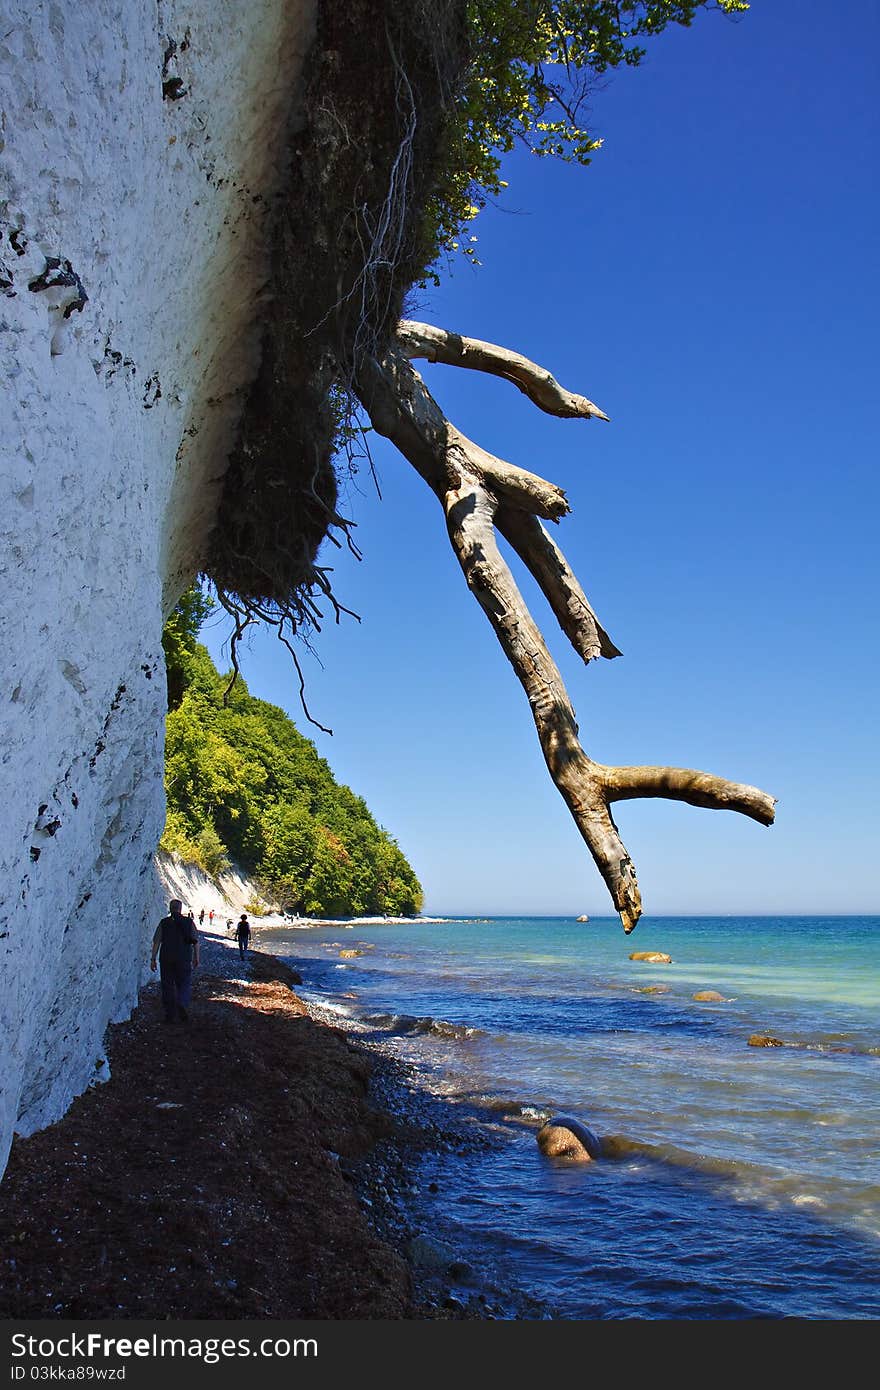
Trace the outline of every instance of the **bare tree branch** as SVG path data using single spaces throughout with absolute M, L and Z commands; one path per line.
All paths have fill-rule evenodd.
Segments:
M 496 493 L 518 507 L 543 518 L 558 521 L 571 510 L 565 494 L 560 488 L 537 475 L 507 462 L 488 452 L 461 433 L 447 421 L 447 451 L 453 465 L 458 456 L 478 469 L 480 475 Z M 424 389 L 424 384 L 417 374 L 413 373 Z
M 564 418 L 597 418 L 608 421 L 609 417 L 591 401 L 562 387 L 547 370 L 518 353 L 480 340 L 464 337 L 430 325 L 404 320 L 399 323 L 396 333 L 396 342 L 408 358 L 419 358 L 477 370 L 507 379 L 517 386 L 534 404 L 547 413 Z
M 611 802 L 635 798 L 657 797 L 684 801 L 692 805 L 705 808 L 736 811 L 765 825 L 771 825 L 774 819 L 775 799 L 754 786 L 732 782 L 695 770 L 653 766 L 619 766 L 601 769 L 607 798 Z
M 628 934 L 641 916 L 641 900 L 634 867 L 609 810 L 613 800 L 660 796 L 710 808 L 736 810 L 768 825 L 774 818 L 774 799 L 759 790 L 694 770 L 661 767 L 608 767 L 592 761 L 580 745 L 575 715 L 565 685 L 497 544 L 496 529 L 507 538 L 540 585 L 562 629 L 584 660 L 620 655 L 599 623 L 567 561 L 535 516 L 553 486 L 489 454 L 467 438 L 448 421 L 409 362 L 424 326 L 407 324 L 403 350 L 391 349 L 381 361 L 363 360 L 357 378 L 357 391 L 375 429 L 393 442 L 427 482 L 444 507 L 450 540 L 472 593 L 483 608 L 527 696 L 547 766 L 607 886 Z M 503 351 L 482 343 L 479 347 L 497 359 Z M 460 353 L 457 365 L 476 365 Z
M 599 656 L 610 659 L 622 655 L 600 624 L 566 558 L 546 530 L 535 517 L 519 509 L 503 505 L 496 512 L 495 523 L 498 531 L 506 538 L 534 576 L 551 606 L 562 630 L 585 663 Z

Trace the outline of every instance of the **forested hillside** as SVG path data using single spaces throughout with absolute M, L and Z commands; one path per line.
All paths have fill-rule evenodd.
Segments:
M 168 817 L 161 846 L 217 874 L 233 859 L 284 909 L 316 916 L 375 914 L 406 915 L 420 911 L 423 893 L 415 874 L 392 837 L 376 823 L 363 799 L 335 781 L 329 766 L 281 709 L 251 696 L 239 677 L 224 706 L 223 695 L 229 681 L 216 670 L 206 649 L 195 638 L 205 611 L 205 599 L 193 590 L 167 624 L 164 639 L 170 696 L 166 735 L 166 782 Z

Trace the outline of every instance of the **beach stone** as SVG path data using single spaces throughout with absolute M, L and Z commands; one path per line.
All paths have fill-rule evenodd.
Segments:
M 412 1263 L 422 1268 L 446 1271 L 455 1260 L 455 1251 L 446 1243 L 439 1241 L 435 1241 L 423 1235 L 417 1235 L 408 1242 L 406 1249 L 408 1255 Z
M 748 1038 L 748 1045 L 752 1047 L 780 1047 L 784 1046 L 784 1042 L 770 1035 L 754 1034 Z
M 602 1137 L 601 1144 L 602 1157 L 613 1159 L 624 1159 L 634 1153 L 643 1152 L 642 1148 L 637 1142 L 622 1135 L 611 1135 Z
M 657 951 L 643 951 L 630 953 L 629 960 L 640 961 L 650 963 L 672 963 L 672 959 L 669 954 Z
M 588 1162 L 601 1156 L 602 1148 L 600 1141 L 589 1129 L 576 1119 L 566 1116 L 557 1116 L 546 1122 L 538 1132 L 536 1140 L 541 1151 L 548 1157 L 566 1157 Z
M 715 990 L 705 990 L 694 993 L 692 997 L 694 1001 L 701 1002 L 726 1002 L 725 998 L 722 994 Z

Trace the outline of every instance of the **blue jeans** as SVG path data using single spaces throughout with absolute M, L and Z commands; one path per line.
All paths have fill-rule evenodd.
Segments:
M 173 1022 L 178 1016 L 178 1011 L 185 1008 L 189 1005 L 191 993 L 192 969 L 191 962 L 176 960 L 163 960 L 160 954 L 160 970 L 162 1001 L 166 1019 Z

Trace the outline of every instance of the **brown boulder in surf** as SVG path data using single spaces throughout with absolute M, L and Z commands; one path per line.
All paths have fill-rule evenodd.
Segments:
M 536 1137 L 539 1148 L 547 1157 L 563 1157 L 585 1162 L 601 1157 L 602 1147 L 600 1141 L 589 1129 L 576 1119 L 566 1116 L 557 1116 L 545 1123 L 539 1131 Z
M 784 1046 L 783 1041 L 769 1035 L 752 1034 L 748 1040 L 748 1045 L 752 1047 L 780 1047 Z
M 630 953 L 629 960 L 648 962 L 646 963 L 672 963 L 672 959 L 669 954 L 657 951 L 641 951 Z
M 725 997 L 719 992 L 715 990 L 705 990 L 694 993 L 692 997 L 694 1001 L 701 1002 L 726 1002 Z

